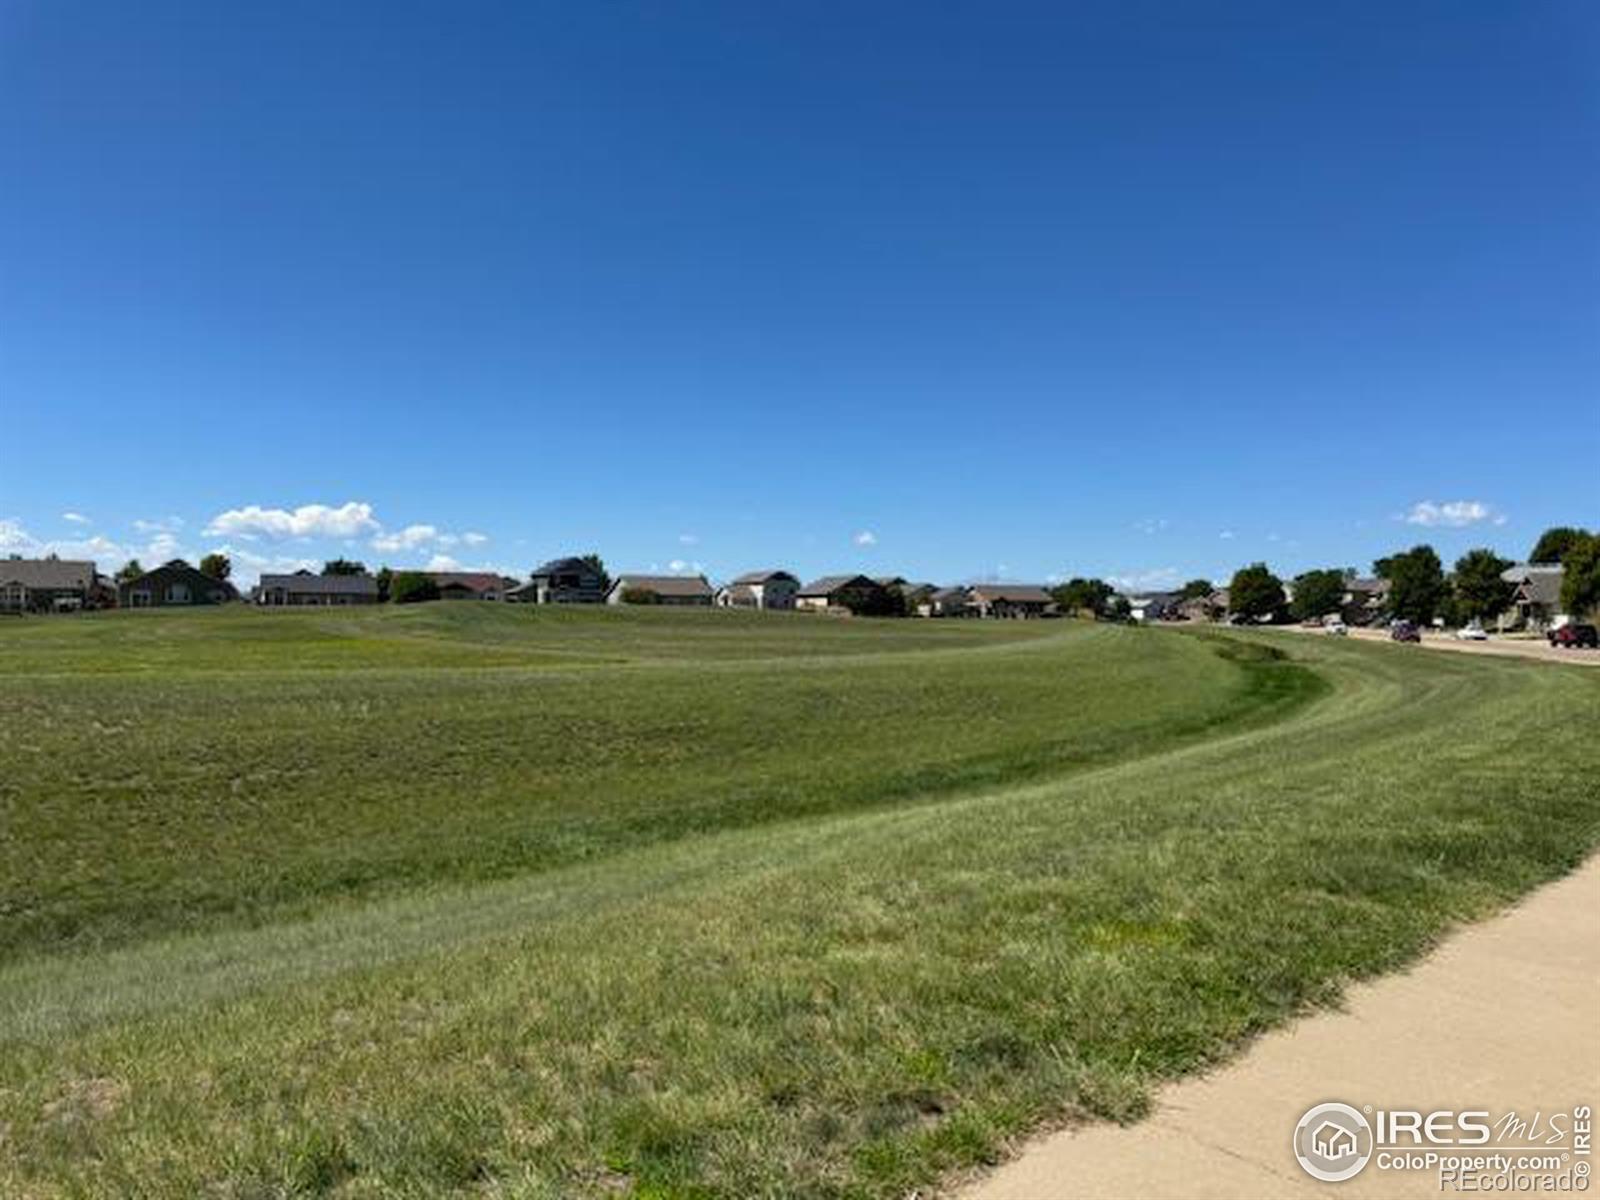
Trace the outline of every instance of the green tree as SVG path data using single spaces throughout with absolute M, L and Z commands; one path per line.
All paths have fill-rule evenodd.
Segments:
M 1179 594 L 1180 601 L 1185 602 L 1208 597 L 1215 590 L 1211 581 L 1204 579 L 1193 579 L 1185 584 Z
M 323 576 L 351 576 L 360 575 L 366 573 L 366 567 L 364 563 L 341 558 L 325 561 L 321 572 Z
M 227 555 L 219 552 L 212 552 L 201 558 L 198 569 L 201 573 L 213 579 L 225 581 L 231 576 L 231 560 Z
M 1087 613 L 1094 619 L 1106 615 L 1115 590 L 1105 581 L 1098 579 L 1074 578 L 1052 589 L 1052 595 L 1064 615 L 1077 616 Z
M 1513 565 L 1510 560 L 1503 558 L 1486 548 L 1478 548 L 1468 552 L 1457 560 L 1454 567 L 1453 586 L 1457 616 L 1467 621 L 1485 621 L 1497 616 L 1508 607 L 1515 587 L 1501 578 L 1503 572 Z
M 581 556 L 580 560 L 592 569 L 600 576 L 602 593 L 609 592 L 612 581 L 607 571 L 603 560 L 599 554 L 591 553 Z
M 1304 572 L 1293 579 L 1293 598 L 1290 605 L 1291 615 L 1300 620 L 1308 620 L 1339 613 L 1342 608 L 1345 591 L 1345 577 L 1340 569 L 1321 569 Z
M 1449 586 L 1445 579 L 1439 557 L 1431 546 L 1423 544 L 1401 553 L 1374 562 L 1374 573 L 1390 582 L 1389 611 L 1391 616 L 1423 625 L 1431 624 L 1449 597 Z
M 380 568 L 375 577 L 377 583 L 379 598 L 379 602 L 386 602 L 390 600 L 394 572 L 385 564 Z
M 1561 606 L 1566 613 L 1578 618 L 1590 616 L 1600 609 L 1600 534 L 1591 534 L 1570 546 L 1563 561 L 1564 570 L 1561 594 Z
M 138 559 L 134 558 L 129 560 L 115 575 L 115 580 L 119 583 L 128 582 L 144 574 L 145 572 Z
M 1271 572 L 1262 561 L 1237 570 L 1229 584 L 1229 606 L 1232 613 L 1259 622 L 1279 619 L 1285 610 L 1286 602 L 1281 580 Z
M 390 584 L 390 599 L 396 604 L 438 600 L 439 594 L 436 582 L 425 573 L 417 571 L 401 571 L 393 575 Z
M 1546 564 L 1563 563 L 1568 552 L 1582 544 L 1591 535 L 1582 529 L 1573 527 L 1552 527 L 1545 530 L 1538 540 L 1529 556 L 1530 563 Z

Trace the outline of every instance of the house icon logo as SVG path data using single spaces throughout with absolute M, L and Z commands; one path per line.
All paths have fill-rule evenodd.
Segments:
M 1365 1115 L 1354 1107 L 1337 1101 L 1315 1105 L 1303 1115 L 1295 1128 L 1293 1147 L 1296 1158 L 1304 1170 L 1314 1178 L 1327 1182 L 1340 1182 L 1353 1177 L 1365 1167 L 1374 1150 L 1373 1132 Z
M 1357 1140 L 1355 1134 L 1343 1126 L 1331 1121 L 1324 1121 L 1312 1134 L 1312 1144 L 1315 1151 L 1324 1157 L 1333 1160 L 1339 1160 L 1355 1155 L 1357 1151 Z

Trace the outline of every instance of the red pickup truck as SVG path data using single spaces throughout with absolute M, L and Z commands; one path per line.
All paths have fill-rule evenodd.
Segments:
M 1568 624 L 1550 631 L 1548 635 L 1550 646 L 1558 648 L 1600 648 L 1600 632 L 1593 624 Z

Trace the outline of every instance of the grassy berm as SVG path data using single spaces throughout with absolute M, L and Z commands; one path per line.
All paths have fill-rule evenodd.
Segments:
M 1042 623 L 874 622 L 721 613 L 566 611 L 441 604 L 374 611 L 131 613 L 0 624 L 0 1196 L 899 1196 L 999 1153 L 1007 1139 L 1063 1114 L 1137 1119 L 1154 1084 L 1228 1056 L 1258 1031 L 1337 997 L 1344 982 L 1403 964 L 1454 924 L 1482 916 L 1577 863 L 1600 839 L 1600 673 L 1327 639 Z

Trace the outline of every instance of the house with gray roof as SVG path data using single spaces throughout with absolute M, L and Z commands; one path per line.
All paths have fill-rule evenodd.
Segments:
M 1511 625 L 1540 630 L 1548 629 L 1558 623 L 1561 616 L 1561 594 L 1565 569 L 1559 564 L 1519 564 L 1503 572 L 1501 578 L 1515 586 L 1511 603 Z
M 1057 615 L 1058 610 L 1053 597 L 1047 589 L 1037 585 L 995 583 L 973 584 L 968 590 L 969 601 L 975 615 L 986 618 L 1023 619 Z
M 1351 576 L 1345 580 L 1341 601 L 1341 617 L 1347 624 L 1362 626 L 1370 625 L 1379 621 L 1388 607 L 1390 588 L 1389 581 L 1380 577 Z
M 932 589 L 916 606 L 914 612 L 919 616 L 935 618 L 945 618 L 964 617 L 976 615 L 973 610 L 969 588 L 961 586 Z
M 704 576 L 659 575 L 631 573 L 617 576 L 605 597 L 608 605 L 633 604 L 645 604 L 671 606 L 711 607 L 716 593 Z
M 508 590 L 503 598 L 512 602 L 543 604 L 566 603 L 601 603 L 605 601 L 609 584 L 605 574 L 586 558 L 570 556 L 549 561 L 532 572 L 527 583 Z
M 183 560 L 176 559 L 117 586 L 119 607 L 130 608 L 213 605 L 238 600 L 238 593 L 230 583 L 207 576 Z
M 51 557 L 33 559 L 11 556 L 0 560 L 0 612 L 53 612 L 74 611 L 94 605 L 97 594 L 97 572 L 93 561 L 67 560 Z
M 795 608 L 795 597 L 800 587 L 800 580 L 785 570 L 763 570 L 742 574 L 716 591 L 715 603 L 720 607 L 733 607 L 772 610 L 788 610 Z
M 814 612 L 847 612 L 858 615 L 875 615 L 888 612 L 893 606 L 893 601 L 885 589 L 877 581 L 863 575 L 826 575 L 799 588 L 795 596 L 796 610 Z
M 381 599 L 376 578 L 369 574 L 346 574 L 318 575 L 306 569 L 290 574 L 262 574 L 252 597 L 256 605 L 270 607 L 318 607 L 375 604 Z

